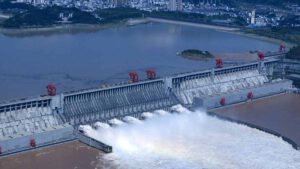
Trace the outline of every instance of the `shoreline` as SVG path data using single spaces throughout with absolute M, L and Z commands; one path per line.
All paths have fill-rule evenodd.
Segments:
M 177 55 L 185 59 L 196 61 L 208 61 L 214 58 L 215 57 L 207 58 L 209 57 L 205 58 L 204 57 L 202 58 L 198 56 L 193 56 L 181 55 Z
M 214 30 L 223 32 L 230 33 L 243 36 L 260 40 L 273 43 L 276 44 L 280 44 L 283 42 L 285 43 L 288 48 L 290 48 L 296 45 L 296 44 L 288 42 L 278 39 L 265 36 L 264 36 L 242 32 L 240 28 L 234 28 L 223 26 L 212 25 L 208 24 L 196 23 L 181 21 L 170 20 L 166 19 L 154 18 L 149 17 L 148 19 L 153 22 L 156 22 L 174 24 L 190 26 L 198 27 L 210 29 L 214 29 Z
M 173 24 L 189 26 L 197 27 L 202 28 L 211 29 L 222 32 L 235 34 L 238 35 L 256 39 L 271 43 L 278 44 L 285 43 L 288 48 L 292 48 L 292 47 L 297 45 L 297 44 L 270 37 L 253 34 L 242 32 L 241 28 L 236 28 L 199 23 L 195 23 L 189 22 L 164 19 L 149 17 L 144 18 L 131 18 L 114 23 L 102 24 L 79 24 L 57 25 L 47 27 L 27 28 L 12 29 L 8 28 L 0 28 L 0 34 L 11 36 L 22 36 L 39 35 L 47 33 L 49 34 L 64 33 L 69 33 L 73 34 L 80 33 L 90 33 L 100 31 L 106 29 L 124 26 L 133 26 L 146 23 L 153 22 Z
M 133 26 L 150 22 L 157 22 L 182 25 L 199 27 L 203 28 L 219 30 L 220 31 L 227 31 L 231 32 L 241 30 L 238 28 L 233 28 L 222 26 L 220 26 L 205 24 L 196 23 L 180 21 L 171 20 L 148 17 L 145 17 L 147 18 L 131 18 L 121 21 L 117 23 L 99 24 L 73 24 L 59 25 L 55 25 L 46 27 L 18 28 L 0 28 L 0 33 L 4 34 L 8 34 L 15 35 L 27 33 L 44 33 L 56 31 L 73 30 L 78 30 L 84 32 L 84 31 L 95 30 L 100 30 L 110 28 L 117 26 Z
M 118 22 L 103 24 L 72 24 L 60 25 L 56 25 L 45 27 L 19 28 L 15 29 L 7 28 L 0 28 L 0 34 L 8 36 L 20 36 L 43 35 L 47 35 L 65 33 L 69 33 L 73 34 L 80 33 L 90 33 L 100 31 L 106 29 L 121 27 L 126 26 L 132 26 L 149 22 L 150 21 L 146 19 L 136 18 L 132 19 L 131 17 L 131 19 L 123 20 Z
M 243 36 L 256 39 L 261 40 L 267 42 L 269 42 L 280 45 L 282 43 L 283 43 L 287 46 L 285 47 L 292 48 L 294 46 L 298 45 L 290 42 L 284 41 L 280 39 L 273 38 L 265 36 L 263 36 L 255 34 L 251 34 L 239 31 L 235 31 L 237 32 L 229 32 L 227 33 L 232 33 L 234 34 Z
M 188 50 L 184 50 L 180 52 L 177 52 L 176 55 L 182 57 L 182 58 L 196 61 L 210 61 L 208 60 L 212 59 L 216 57 L 214 56 L 208 52 L 209 53 L 206 53 L 202 51 L 200 51 L 196 49 L 186 49 Z M 192 52 L 191 51 L 193 50 L 197 50 L 198 53 Z
M 21 36 L 41 35 L 45 35 L 45 36 L 53 34 L 68 33 L 75 34 L 77 33 L 94 32 L 105 29 L 110 28 L 116 27 L 122 24 L 120 23 L 114 23 L 110 24 L 106 24 L 102 25 L 96 24 L 81 24 L 61 25 L 57 25 L 49 27 L 31 28 L 11 29 L 4 28 L 0 28 L 0 34 L 4 35 L 5 36 L 18 36 L 23 37 Z
M 240 30 L 239 28 L 235 28 L 222 26 L 213 25 L 207 24 L 197 23 L 181 21 L 172 20 L 166 19 L 162 19 L 158 18 L 148 17 L 149 21 L 156 22 L 166 23 L 182 25 L 198 27 L 212 29 L 226 31 L 236 31 Z

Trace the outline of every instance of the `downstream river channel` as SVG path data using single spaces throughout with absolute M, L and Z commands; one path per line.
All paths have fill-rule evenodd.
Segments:
M 122 26 L 98 31 L 77 33 L 60 33 L 48 35 L 48 33 L 32 36 L 9 36 L 0 34 L 0 77 L 1 81 L 0 86 L 0 101 L 10 99 L 45 94 L 46 92 L 45 86 L 49 83 L 56 83 L 59 92 L 92 87 L 104 84 L 125 81 L 129 81 L 128 72 L 133 71 L 139 72 L 141 80 L 145 78 L 145 71 L 149 68 L 154 68 L 157 72 L 158 76 L 164 76 L 177 73 L 201 69 L 205 69 L 214 66 L 214 60 L 206 61 L 195 61 L 182 58 L 175 54 L 182 50 L 192 48 L 209 51 L 215 53 L 225 53 L 248 52 L 251 50 L 273 51 L 278 49 L 278 44 L 273 43 L 235 34 L 218 31 L 210 29 L 180 25 L 161 23 L 149 23 L 133 26 Z

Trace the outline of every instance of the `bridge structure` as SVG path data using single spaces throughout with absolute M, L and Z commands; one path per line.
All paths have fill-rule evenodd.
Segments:
M 278 58 L 271 57 L 267 59 L 235 66 L 222 67 L 179 74 L 162 78 L 153 78 L 143 81 L 138 81 L 131 83 L 125 83 L 103 88 L 94 88 L 57 94 L 53 87 L 48 86 L 48 91 L 49 95 L 6 102 L 0 104 L 0 155 L 5 155 L 38 147 L 50 145 L 76 139 L 78 138 L 76 135 L 78 126 L 82 124 L 92 124 L 96 122 L 106 122 L 111 119 L 116 118 L 121 119 L 126 116 L 132 116 L 140 119 L 142 113 L 162 109 L 169 110 L 173 105 L 181 104 L 187 107 L 199 106 L 209 109 L 235 103 L 284 92 L 288 89 L 292 88 L 292 81 L 284 79 L 272 79 L 274 68 L 280 63 Z

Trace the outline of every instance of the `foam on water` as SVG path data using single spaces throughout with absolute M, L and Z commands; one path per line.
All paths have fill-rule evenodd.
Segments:
M 110 128 L 103 130 L 91 130 L 89 127 L 87 134 L 92 137 L 113 146 L 113 153 L 101 157 L 99 162 L 100 168 L 113 168 L 128 169 L 134 168 L 150 169 L 154 168 L 165 169 L 241 169 L 300 169 L 300 152 L 295 150 L 287 143 L 280 138 L 246 126 L 225 121 L 209 116 L 203 110 L 190 113 L 178 113 L 167 116 L 156 116 L 147 120 L 142 124 L 129 124 L 114 128 Z M 103 163 L 107 164 L 104 167 Z

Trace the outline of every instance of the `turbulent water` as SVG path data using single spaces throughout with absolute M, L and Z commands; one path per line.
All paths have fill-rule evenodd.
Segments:
M 139 169 L 222 169 L 300 169 L 300 152 L 295 150 L 287 143 L 280 138 L 246 126 L 225 121 L 209 116 L 203 111 L 190 112 L 180 110 L 181 113 L 175 113 L 164 115 L 157 115 L 140 123 L 132 124 L 124 124 L 120 126 L 106 129 L 99 129 L 85 128 L 86 134 L 113 146 L 113 153 L 104 156 L 99 159 L 99 168 Z

